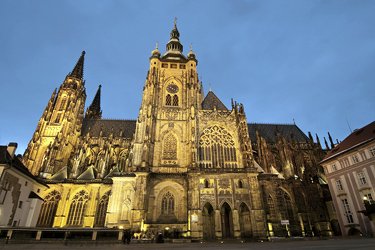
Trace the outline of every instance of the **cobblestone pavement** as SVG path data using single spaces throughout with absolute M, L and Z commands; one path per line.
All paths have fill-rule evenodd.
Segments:
M 115 250 L 122 249 L 126 250 L 137 249 L 165 250 L 170 249 L 178 250 L 191 249 L 225 249 L 232 250 L 243 249 L 252 250 L 263 249 L 271 250 L 275 249 L 279 250 L 298 249 L 313 250 L 317 249 L 322 250 L 349 250 L 375 249 L 375 238 L 358 238 L 354 239 L 340 239 L 318 240 L 300 240 L 298 241 L 286 240 L 275 242 L 250 242 L 242 243 L 233 241 L 220 243 L 221 242 L 195 243 L 170 243 L 158 244 L 154 243 L 150 244 L 129 244 L 131 245 L 115 244 L 96 243 L 89 242 L 85 243 L 69 242 L 65 245 L 63 242 L 59 243 L 45 243 L 23 244 L 19 244 L 15 243 L 9 244 L 0 243 L 0 249 L 34 250 L 32 249 L 75 250 L 77 249 L 82 250 L 86 249 L 95 250 Z

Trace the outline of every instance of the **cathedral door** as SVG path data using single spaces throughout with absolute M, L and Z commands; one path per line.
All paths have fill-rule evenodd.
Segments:
M 240 207 L 240 213 L 239 215 L 240 219 L 240 223 L 241 237 L 244 238 L 248 238 L 252 236 L 251 228 L 250 213 L 250 212 L 246 204 L 242 203 Z
M 221 214 L 222 232 L 222 237 L 224 238 L 228 238 L 233 237 L 233 225 L 232 212 L 230 206 L 226 203 L 224 203 L 221 209 Z
M 215 237 L 215 216 L 214 210 L 210 203 L 206 203 L 206 204 L 203 209 L 202 213 L 203 219 L 203 238 L 206 239 L 214 239 Z

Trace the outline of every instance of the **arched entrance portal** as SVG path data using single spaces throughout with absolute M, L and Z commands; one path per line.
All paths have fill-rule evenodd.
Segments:
M 233 237 L 233 226 L 232 211 L 230 206 L 226 202 L 222 205 L 221 210 L 221 215 L 222 233 L 222 237 L 225 238 L 229 238 Z
M 210 203 L 206 203 L 204 207 L 202 212 L 203 220 L 203 238 L 206 239 L 214 239 L 215 237 L 215 216 L 214 210 L 211 204 Z
M 250 238 L 252 235 L 251 225 L 250 216 L 250 212 L 246 204 L 242 203 L 240 207 L 240 213 L 239 215 L 240 219 L 240 223 L 241 237 L 244 238 Z

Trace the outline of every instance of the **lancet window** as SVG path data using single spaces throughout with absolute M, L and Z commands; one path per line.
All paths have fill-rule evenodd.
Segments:
M 59 107 L 59 111 L 60 111 L 64 110 L 66 103 L 67 99 L 68 98 L 64 97 L 61 102 Z
M 97 206 L 94 226 L 97 227 L 104 227 L 105 224 L 106 214 L 107 209 L 108 205 L 109 196 L 110 192 L 106 192 L 101 198 Z
M 167 106 L 171 106 L 172 104 L 172 99 L 170 94 L 167 94 L 166 99 L 166 104 Z
M 175 202 L 173 194 L 172 194 L 168 191 L 169 192 L 165 193 L 162 199 L 162 207 L 161 211 L 163 215 L 169 215 L 174 214 L 174 210 Z
M 173 96 L 173 101 L 172 106 L 178 106 L 179 104 L 178 96 L 176 95 Z
M 215 125 L 204 130 L 201 136 L 199 141 L 198 156 L 199 164 L 201 168 L 237 168 L 237 159 L 235 145 L 233 138 L 229 132 L 223 128 Z
M 55 190 L 51 192 L 44 198 L 44 201 L 42 205 L 37 223 L 38 228 L 39 227 L 52 227 L 53 225 L 54 219 L 58 205 L 59 200 L 60 201 L 61 197 L 60 193 Z
M 67 221 L 67 225 L 72 226 L 81 226 L 83 225 L 84 213 L 86 210 L 87 203 L 89 198 L 87 193 L 83 190 L 82 190 L 75 195 L 71 203 L 68 217 Z
M 274 201 L 270 195 L 269 195 L 267 199 L 267 203 L 269 211 L 269 215 L 271 220 L 275 220 L 277 219 L 276 217 L 277 213 L 276 215 L 276 210 Z
M 179 106 L 179 99 L 177 94 L 168 94 L 166 95 L 165 104 L 167 106 Z
M 174 135 L 170 134 L 169 134 L 165 137 L 164 141 L 163 154 L 163 159 L 168 160 L 176 160 L 177 158 L 177 140 Z

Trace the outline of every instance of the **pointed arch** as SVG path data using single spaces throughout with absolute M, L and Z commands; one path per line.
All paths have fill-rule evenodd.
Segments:
M 77 192 L 74 196 L 71 203 L 67 220 L 67 225 L 70 226 L 82 226 L 83 224 L 84 214 L 86 210 L 87 204 L 89 198 L 88 193 L 84 190 L 80 190 L 82 191 Z
M 233 221 L 232 210 L 230 206 L 227 202 L 224 202 L 221 207 L 221 211 L 222 237 L 225 238 L 229 238 L 233 237 Z
M 277 201 L 282 221 L 283 220 L 289 220 L 289 224 L 290 234 L 293 236 L 302 234 L 301 233 L 301 226 L 296 218 L 297 217 L 295 213 L 295 205 L 292 200 L 291 196 L 287 191 L 282 188 L 279 188 L 276 193 L 277 197 Z
M 119 153 L 118 164 L 118 168 L 119 170 L 124 172 L 128 172 L 128 167 L 126 163 L 127 163 L 127 150 L 123 150 Z
M 240 225 L 241 237 L 244 238 L 248 238 L 252 236 L 251 219 L 250 215 L 250 211 L 247 205 L 243 202 L 242 202 L 239 208 L 239 217 Z
M 61 111 L 63 111 L 65 108 L 67 100 L 67 97 L 66 96 L 62 96 L 62 99 L 60 103 L 59 108 L 58 110 Z
M 171 106 L 172 104 L 172 98 L 170 94 L 168 94 L 166 95 L 166 99 L 165 103 L 167 106 Z
M 173 98 L 172 106 L 178 106 L 179 104 L 179 99 L 177 95 L 174 95 Z
M 108 191 L 102 196 L 97 205 L 95 218 L 94 227 L 104 227 L 105 223 L 106 215 L 108 204 L 109 199 L 110 191 Z
M 170 192 L 168 191 L 163 195 L 161 207 L 161 211 L 162 215 L 174 215 L 175 213 L 175 200 L 174 195 Z
M 163 153 L 162 158 L 165 160 L 177 160 L 177 139 L 171 132 L 164 137 L 163 144 Z
M 202 210 L 203 224 L 202 222 L 203 230 L 203 238 L 206 239 L 214 239 L 215 237 L 215 211 L 212 206 L 208 201 L 204 206 Z
M 58 205 L 59 202 L 61 198 L 61 194 L 57 191 L 53 190 L 45 196 L 44 201 L 42 204 L 39 216 L 37 223 L 37 227 L 52 227 L 56 213 Z
M 268 195 L 267 200 L 268 211 L 269 215 L 269 219 L 270 221 L 274 221 L 277 220 L 277 216 L 275 203 L 274 200 L 271 195 Z
M 207 179 L 205 179 L 204 182 L 204 186 L 205 188 L 209 188 L 210 186 L 209 180 Z

